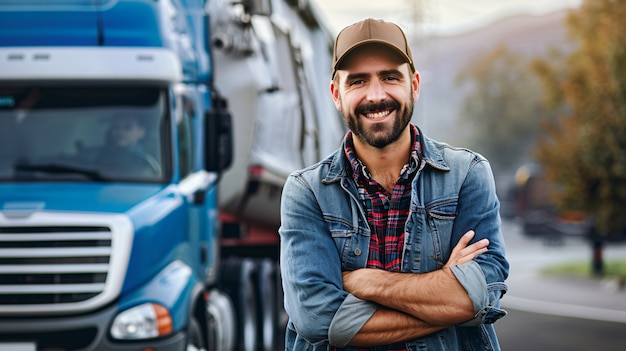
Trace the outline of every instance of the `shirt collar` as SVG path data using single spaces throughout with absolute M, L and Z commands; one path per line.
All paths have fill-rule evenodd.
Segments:
M 350 164 L 352 172 L 352 176 L 356 181 L 362 176 L 371 181 L 371 176 L 366 167 L 358 158 L 354 149 L 353 135 L 352 131 L 348 131 L 345 136 L 343 144 L 344 152 Z M 415 125 L 411 123 L 410 126 L 412 140 L 413 140 L 411 148 L 410 158 L 403 168 L 400 177 L 415 173 L 419 167 L 422 154 L 422 147 L 420 142 L 419 131 Z

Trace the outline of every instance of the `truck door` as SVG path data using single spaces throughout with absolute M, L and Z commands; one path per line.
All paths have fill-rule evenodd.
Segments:
M 217 219 L 216 190 L 215 186 L 217 178 L 214 174 L 206 173 L 201 166 L 201 147 L 199 131 L 201 130 L 201 114 L 203 110 L 200 106 L 200 96 L 191 89 L 181 89 L 179 91 L 176 118 L 177 144 L 178 172 L 180 176 L 180 188 L 188 203 L 190 245 L 196 249 L 191 260 L 196 267 L 198 272 L 204 272 L 204 276 L 200 277 L 203 281 L 209 281 L 213 279 L 214 268 L 217 261 L 216 232 L 214 223 Z

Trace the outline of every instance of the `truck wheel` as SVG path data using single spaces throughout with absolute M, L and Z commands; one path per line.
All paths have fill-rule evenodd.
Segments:
M 235 349 L 239 351 L 255 351 L 257 343 L 257 318 L 256 313 L 257 309 L 256 304 L 256 291 L 254 282 L 255 268 L 252 260 L 231 258 L 226 261 L 223 267 L 221 278 L 225 290 L 234 302 L 237 315 L 237 339 Z
M 275 286 L 276 290 L 276 296 L 275 298 L 277 310 L 277 322 L 276 326 L 277 338 L 277 350 L 284 349 L 285 333 L 289 318 L 284 308 L 284 293 L 283 289 L 282 284 L 281 272 L 279 263 L 275 263 L 275 276 L 276 282 Z
M 234 345 L 237 337 L 236 332 L 236 313 L 234 305 L 229 296 L 216 289 L 212 289 L 209 293 L 207 308 L 208 342 L 207 351 L 234 351 Z
M 257 263 L 258 270 L 257 275 L 257 290 L 258 322 L 258 332 L 259 338 L 257 348 L 260 351 L 276 351 L 276 334 L 278 322 L 277 297 L 276 286 L 277 282 L 276 267 L 271 260 L 265 259 Z
M 200 325 L 195 318 L 191 318 L 188 328 L 187 343 L 186 351 L 206 351 L 206 348 L 204 347 L 204 343 L 201 330 Z

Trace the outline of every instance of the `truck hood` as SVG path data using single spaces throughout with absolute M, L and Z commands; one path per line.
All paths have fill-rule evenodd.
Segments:
M 35 184 L 25 183 L 14 183 L 10 184 L 0 184 L 0 210 L 29 210 L 52 211 L 85 212 L 114 213 L 125 213 L 138 204 L 150 197 L 163 190 L 166 186 L 161 184 L 130 183 L 126 184 L 87 184 L 65 183 L 39 183 Z

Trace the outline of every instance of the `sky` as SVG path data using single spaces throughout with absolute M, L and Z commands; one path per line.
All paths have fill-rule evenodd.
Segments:
M 444 35 L 452 35 L 475 29 L 513 14 L 530 14 L 537 15 L 544 14 L 561 9 L 578 7 L 583 0 L 309 0 L 315 3 L 325 17 L 332 32 L 336 34 L 341 28 L 367 17 L 378 18 L 396 22 L 408 33 L 419 35 L 437 34 Z M 423 19 L 420 21 L 412 21 L 415 17 Z

